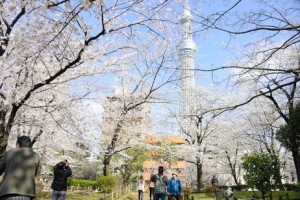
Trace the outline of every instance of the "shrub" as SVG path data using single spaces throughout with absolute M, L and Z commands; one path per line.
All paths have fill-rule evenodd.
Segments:
M 185 187 L 182 188 L 184 199 L 188 199 L 190 194 L 191 194 L 191 188 Z
M 185 187 L 183 187 L 182 190 L 184 194 L 188 194 L 188 196 L 191 192 L 191 188 Z
M 284 183 L 286 184 L 282 184 L 278 187 L 280 190 L 289 191 L 294 191 L 292 190 L 297 191 L 297 185 L 288 183 Z
M 279 159 L 278 156 L 270 155 L 266 153 L 258 153 L 254 152 L 249 154 L 245 154 L 242 158 L 242 166 L 245 171 L 244 178 L 247 183 L 251 188 L 255 188 L 261 192 L 262 194 L 262 198 L 265 199 L 265 195 L 270 192 L 273 189 L 280 184 L 281 184 L 281 179 L 282 177 L 280 171 L 281 164 Z
M 229 186 L 231 187 L 233 191 L 244 191 L 250 188 L 248 185 L 232 185 L 234 186 Z M 227 188 L 226 186 L 225 190 Z
M 295 189 L 293 190 L 298 191 L 300 192 L 300 182 L 298 182 L 295 186 Z
M 205 194 L 210 197 L 214 197 L 215 196 L 215 192 L 220 190 L 221 189 L 217 186 L 216 186 L 208 185 L 210 186 L 206 186 L 204 190 Z
M 90 187 L 94 189 L 95 189 L 96 181 L 89 180 L 77 179 L 70 179 L 69 182 L 70 186 L 78 187 L 79 185 L 80 189 L 85 189 Z
M 116 186 L 116 178 L 114 176 L 110 175 L 106 176 L 101 176 L 97 179 L 96 184 L 95 186 L 99 188 L 101 190 L 99 191 L 106 192 L 111 192 Z

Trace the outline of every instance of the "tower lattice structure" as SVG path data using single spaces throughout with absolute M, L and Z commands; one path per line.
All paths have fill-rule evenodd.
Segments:
M 180 121 L 179 125 L 181 133 L 190 133 L 191 129 L 194 125 L 192 120 L 195 107 L 194 98 L 195 87 L 194 66 L 195 59 L 196 53 L 197 48 L 192 36 L 192 20 L 193 20 L 188 2 L 187 0 L 186 0 L 184 8 L 183 14 L 180 21 L 182 29 L 182 39 L 179 45 L 179 55 L 181 63 L 180 69 L 181 73 L 180 94 Z

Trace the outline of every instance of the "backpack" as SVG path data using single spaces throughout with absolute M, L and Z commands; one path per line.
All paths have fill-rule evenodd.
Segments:
M 162 180 L 163 176 L 162 174 L 162 176 L 156 175 L 157 179 L 154 187 L 154 194 L 161 194 L 166 192 L 166 187 L 164 181 Z

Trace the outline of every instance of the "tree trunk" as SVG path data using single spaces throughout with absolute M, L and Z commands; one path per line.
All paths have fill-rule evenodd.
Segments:
M 294 150 L 293 149 L 292 153 L 294 164 L 296 169 L 297 181 L 298 182 L 300 182 L 300 157 L 298 149 Z
M 3 156 L 6 151 L 6 146 L 7 148 L 9 134 L 6 130 L 6 115 L 7 113 L 4 107 L 3 103 L 0 103 L 0 159 Z
M 236 173 L 233 174 L 234 181 L 237 186 L 239 185 L 239 183 Z
M 107 176 L 108 171 L 107 173 L 107 171 L 108 165 L 104 164 L 103 169 L 103 176 Z
M 111 156 L 104 155 L 106 156 L 104 156 L 103 165 L 104 165 L 103 168 L 103 175 L 106 176 L 109 174 L 109 166 L 111 158 Z
M 3 133 L 1 129 L 0 136 L 0 158 L 3 157 L 4 153 L 5 155 L 7 145 L 8 143 L 8 139 L 9 135 L 8 132 L 4 131 Z
M 197 161 L 197 166 L 196 164 L 197 168 L 197 191 L 199 192 L 201 190 L 202 184 L 202 163 L 199 161 Z
M 265 191 L 261 191 L 262 195 L 262 199 L 265 200 Z

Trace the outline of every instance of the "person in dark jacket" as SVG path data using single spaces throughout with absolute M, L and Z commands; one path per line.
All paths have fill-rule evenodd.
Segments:
M 176 172 L 172 173 L 172 179 L 171 177 L 168 181 L 167 187 L 167 191 L 168 199 L 171 200 L 173 199 L 173 196 L 176 200 L 180 200 L 181 195 L 182 191 L 182 188 L 181 183 L 178 177 L 177 176 Z
M 17 139 L 16 148 L 8 151 L 0 160 L 0 175 L 4 174 L 2 182 L 0 186 L 0 200 L 29 200 L 34 199 L 36 194 L 35 181 L 35 176 L 37 175 L 39 167 L 40 157 L 31 147 L 32 143 L 30 138 L 26 136 L 22 136 Z
M 218 180 L 214 174 L 213 177 L 211 180 L 212 187 L 213 186 L 218 186 L 219 182 L 218 184 Z
M 72 171 L 68 164 L 67 160 L 63 160 L 65 161 L 60 162 L 54 166 L 54 170 L 53 168 L 54 174 L 54 179 L 52 183 L 51 188 L 53 189 L 52 196 L 52 200 L 64 200 L 66 199 L 67 183 L 67 178 L 72 175 Z
M 150 180 L 154 182 L 155 183 L 154 190 L 154 200 L 166 200 L 166 188 L 168 180 L 168 178 L 165 174 L 164 176 L 164 170 L 163 166 L 159 166 L 158 170 L 158 174 L 154 175 Z

